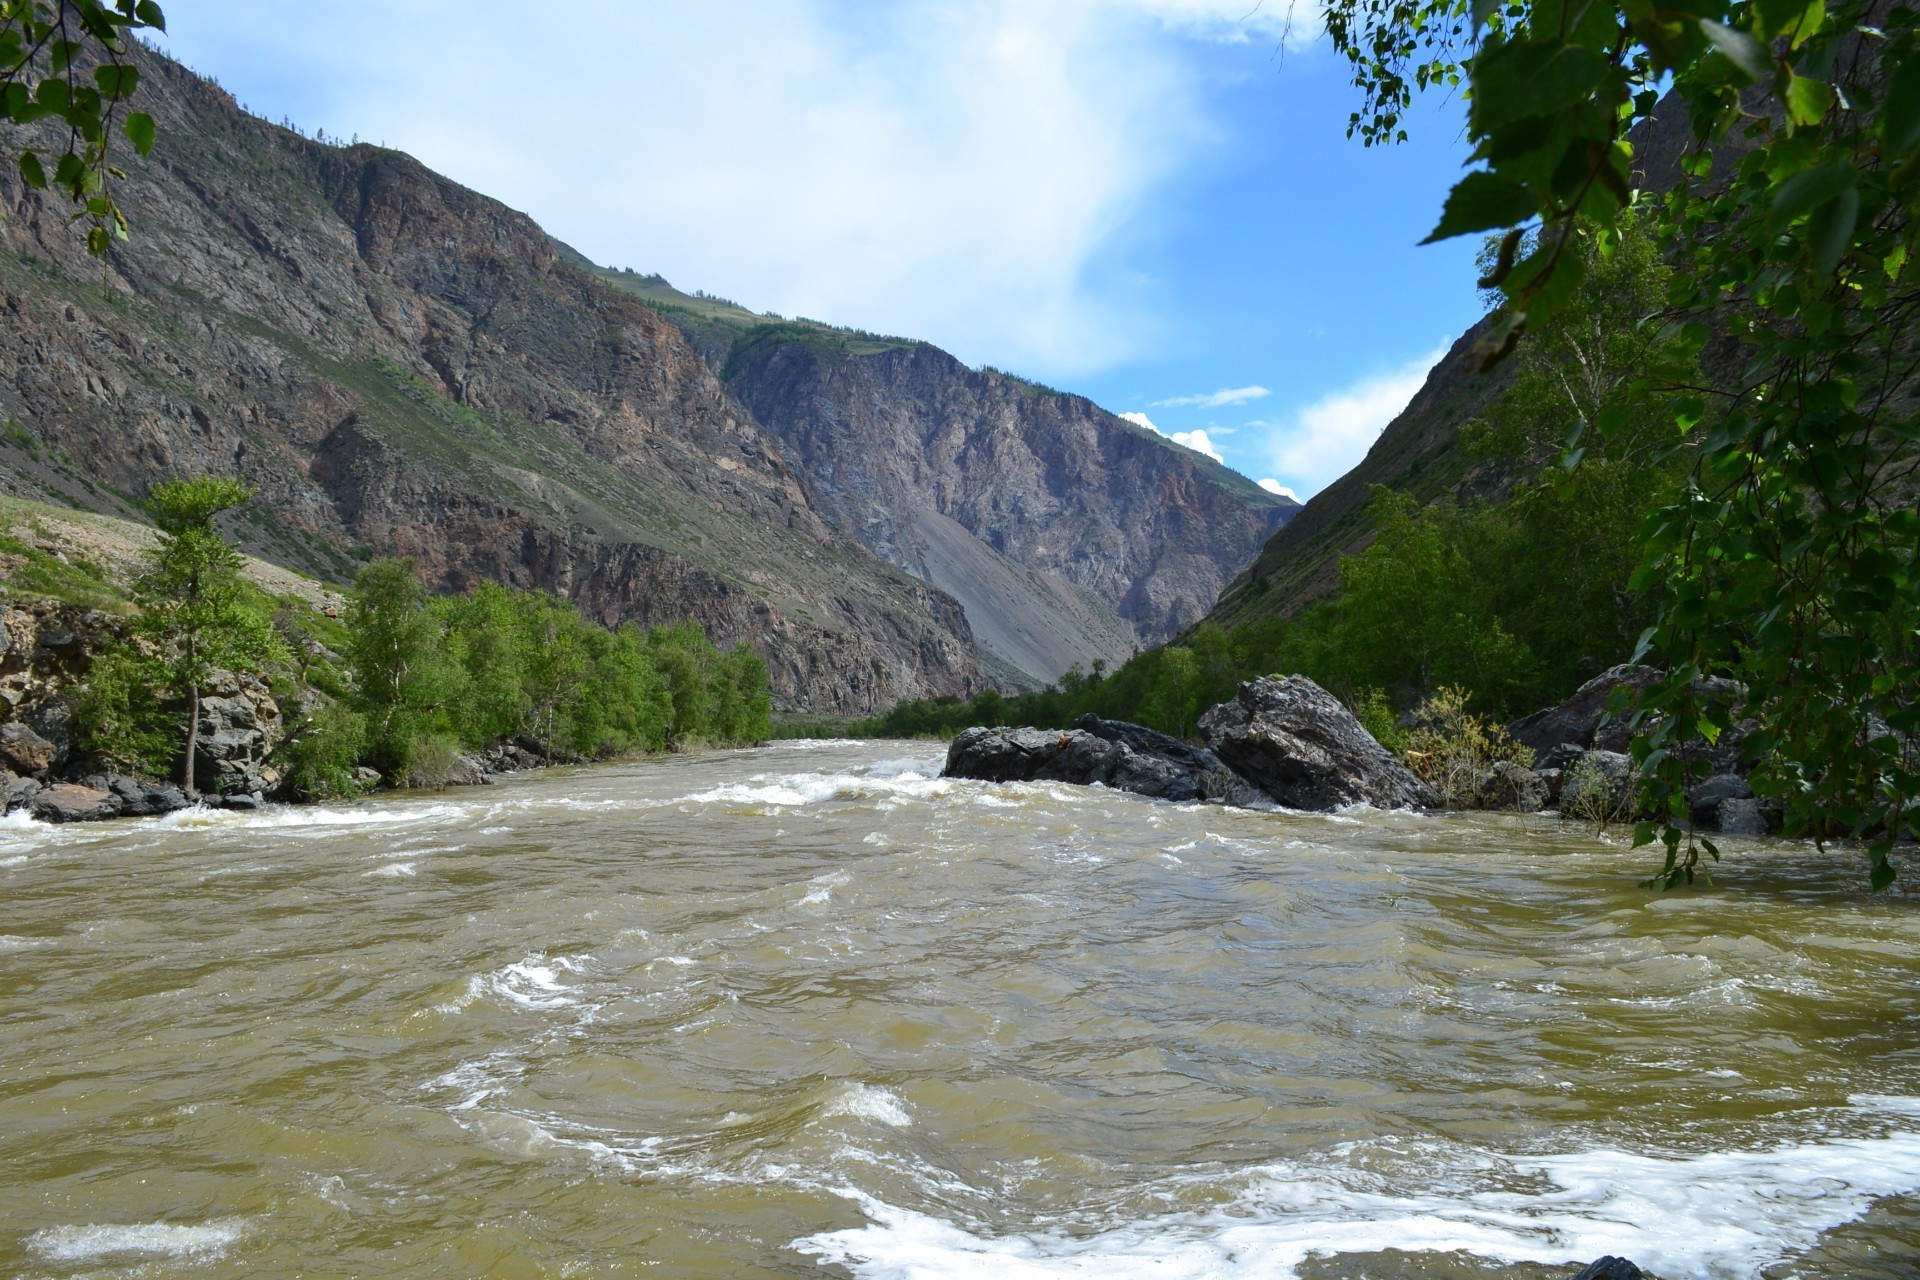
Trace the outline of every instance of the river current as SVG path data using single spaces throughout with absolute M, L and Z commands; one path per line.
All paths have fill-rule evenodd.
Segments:
M 15 1277 L 1103 1277 L 1545 1278 L 1614 1252 L 1663 1277 L 1912 1277 L 1920 1269 L 1920 906 L 1868 896 L 1845 856 L 1764 840 L 1733 849 L 1717 887 L 1657 895 L 1634 887 L 1649 865 L 1620 838 L 1544 818 L 1247 812 L 1148 801 L 1099 789 L 938 780 L 939 748 L 927 743 L 805 743 L 512 778 L 493 788 L 247 815 L 204 811 L 86 828 L 0 822 L 0 1273 Z

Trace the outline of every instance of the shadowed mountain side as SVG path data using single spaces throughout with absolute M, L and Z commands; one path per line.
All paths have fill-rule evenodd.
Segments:
M 121 199 L 134 216 L 133 239 L 90 261 L 60 204 L 22 187 L 12 166 L 0 173 L 0 419 L 0 486 L 20 494 L 123 515 L 156 479 L 203 471 L 235 473 L 258 489 L 244 537 L 251 552 L 340 582 L 370 555 L 414 555 L 442 590 L 489 578 L 566 593 L 600 621 L 698 619 L 720 644 L 749 640 L 767 662 L 782 706 L 867 711 L 904 697 L 979 689 L 986 679 L 957 603 L 874 556 L 818 512 L 808 482 L 660 313 L 580 271 L 530 219 L 444 179 L 399 152 L 321 144 L 249 117 L 217 86 L 143 51 L 142 106 L 158 118 L 162 142 L 147 163 L 130 157 Z

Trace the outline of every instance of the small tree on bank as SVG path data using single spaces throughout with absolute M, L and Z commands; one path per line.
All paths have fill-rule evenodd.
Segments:
M 159 683 L 188 705 L 179 782 L 189 796 L 197 796 L 194 778 L 202 691 L 215 669 L 257 666 L 271 659 L 277 647 L 268 622 L 246 604 L 239 574 L 244 559 L 213 521 L 217 515 L 248 502 L 253 491 L 230 477 L 202 476 L 159 484 L 149 493 L 148 504 L 161 535 L 134 590 L 143 613 L 137 627 L 155 645 Z

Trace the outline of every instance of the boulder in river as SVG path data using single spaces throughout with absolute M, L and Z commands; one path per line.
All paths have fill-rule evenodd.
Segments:
M 1624 1258 L 1608 1255 L 1595 1260 L 1573 1276 L 1570 1280 L 1646 1280 L 1645 1273 L 1632 1262 Z
M 92 775 L 84 780 L 84 785 L 92 789 L 109 793 L 121 800 L 120 814 L 124 816 L 153 816 L 187 808 L 191 803 L 181 789 L 171 784 L 152 782 L 121 774 Z
M 1234 700 L 1213 707 L 1198 722 L 1214 753 L 1232 770 L 1256 785 L 1272 800 L 1289 808 L 1325 811 L 1363 802 L 1381 808 L 1430 807 L 1438 803 L 1431 790 L 1381 746 L 1340 701 L 1304 676 L 1264 677 L 1241 684 Z
M 71 783 L 60 783 L 37 792 L 28 802 L 32 815 L 45 821 L 60 823 L 102 820 L 118 816 L 123 810 L 123 801 L 111 792 Z
M 1493 763 L 1478 780 L 1477 797 L 1483 808 L 1524 813 L 1535 813 L 1546 807 L 1550 799 L 1548 783 L 1536 772 L 1512 761 L 1502 760 Z
M 1138 725 L 1088 716 L 1067 730 L 974 727 L 963 732 L 952 742 L 942 776 L 1001 782 L 1051 780 L 1087 785 L 1097 783 L 1142 795 L 1179 802 L 1214 801 L 1244 805 L 1261 803 L 1259 792 L 1234 775 L 1214 754 Z

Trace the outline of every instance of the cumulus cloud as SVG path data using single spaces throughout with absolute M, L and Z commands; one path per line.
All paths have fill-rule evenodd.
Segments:
M 1449 348 L 1446 344 L 1394 370 L 1370 376 L 1301 408 L 1287 422 L 1251 424 L 1270 428 L 1270 462 L 1275 471 L 1299 489 L 1312 494 L 1352 468 L 1384 429 L 1405 407 Z
M 1259 487 L 1274 495 L 1288 498 L 1298 502 L 1300 500 L 1296 492 L 1291 488 L 1280 483 L 1276 478 L 1265 478 L 1257 482 Z
M 1143 412 L 1132 411 L 1119 414 L 1121 418 L 1151 430 L 1189 449 L 1203 454 L 1224 465 L 1225 459 L 1210 439 L 1207 430 L 1169 433 L 1163 430 Z
M 1224 458 L 1210 440 L 1206 431 L 1198 429 L 1190 432 L 1175 432 L 1168 437 L 1176 443 L 1207 456 L 1216 462 L 1224 464 Z
M 1214 392 L 1185 396 L 1154 402 L 1155 407 L 1182 407 L 1215 408 L 1241 405 L 1271 395 L 1269 389 L 1256 385 L 1237 388 L 1223 389 Z
M 1089 265 L 1154 191 L 1206 157 L 1225 132 L 1191 42 L 1286 38 L 1291 0 L 886 0 L 755 0 L 735 5 L 677 5 L 578 0 L 564 22 L 528 22 L 504 6 L 476 16 L 455 0 L 340 0 L 325 6 L 260 5 L 256 0 L 200 0 L 189 61 L 215 69 L 272 66 L 300 122 L 391 144 L 522 210 L 598 262 L 648 271 L 767 310 L 931 338 L 962 357 L 1067 377 L 1108 367 L 1152 346 L 1158 320 L 1100 291 Z

